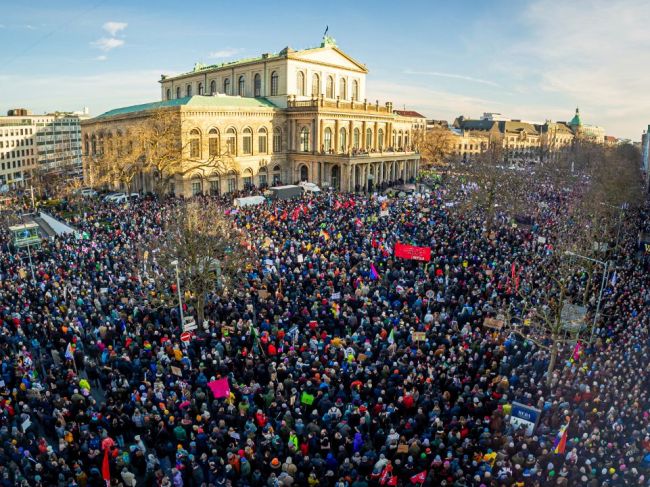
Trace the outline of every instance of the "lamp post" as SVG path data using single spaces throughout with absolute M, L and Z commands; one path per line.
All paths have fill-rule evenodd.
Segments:
M 181 330 L 184 323 L 184 316 L 182 304 L 182 297 L 180 285 L 179 264 L 179 260 L 174 260 L 170 263 L 175 267 L 176 276 L 177 290 L 179 302 L 179 307 L 181 326 Z
M 608 272 L 609 262 L 606 262 L 569 251 L 565 251 L 565 254 L 584 259 L 601 265 L 604 267 L 602 276 L 600 289 L 598 298 L 597 303 L 596 312 L 594 316 L 589 342 L 590 346 L 592 344 L 597 320 L 599 316 L 601 303 L 606 280 Z

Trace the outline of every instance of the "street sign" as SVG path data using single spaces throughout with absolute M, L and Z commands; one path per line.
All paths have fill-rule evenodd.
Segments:
M 190 342 L 191 339 L 193 334 L 189 331 L 184 331 L 180 336 L 180 340 L 185 343 Z
M 184 332 L 188 332 L 197 329 L 198 327 L 193 317 L 189 316 L 191 317 L 184 317 L 183 330 Z

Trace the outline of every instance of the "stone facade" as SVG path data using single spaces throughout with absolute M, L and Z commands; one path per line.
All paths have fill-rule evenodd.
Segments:
M 186 151 L 190 151 L 194 140 L 194 154 L 184 153 L 184 158 L 206 159 L 217 154 L 229 158 L 232 169 L 226 172 L 206 169 L 175 178 L 174 190 L 176 194 L 227 193 L 252 185 L 259 186 L 307 181 L 342 191 L 374 190 L 392 182 L 413 180 L 416 176 L 420 158 L 414 143 L 416 131 L 424 129 L 427 120 L 418 113 L 393 110 L 392 103 L 368 102 L 365 98 L 365 82 L 366 68 L 342 52 L 330 38 L 325 38 L 320 47 L 298 51 L 287 48 L 276 55 L 263 55 L 259 58 L 214 66 L 197 65 L 192 72 L 160 79 L 163 101 L 113 110 L 83 123 L 84 157 L 88 164 L 95 162 L 100 139 L 148 116 L 157 109 L 179 112 L 179 136 Z M 151 190 L 151 182 L 145 173 L 134 179 L 132 190 Z

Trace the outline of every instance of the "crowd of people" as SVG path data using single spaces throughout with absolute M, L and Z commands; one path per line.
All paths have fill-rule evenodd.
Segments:
M 161 236 L 170 205 L 183 204 L 181 200 L 148 198 L 123 206 L 96 202 L 70 203 L 66 216 L 77 232 L 47 240 L 31 251 L 36 279 L 32 281 L 25 250 L 14 249 L 9 232 L 2 228 L 0 264 L 0 485 L 5 486 L 321 486 L 354 487 L 389 485 L 457 486 L 650 485 L 650 385 L 648 380 L 650 279 L 637 254 L 636 230 L 650 221 L 648 211 L 627 215 L 614 270 L 607 278 L 596 339 L 573 357 L 573 345 L 561 345 L 557 366 L 548 379 L 549 347 L 515 333 L 511 327 L 485 327 L 485 317 L 494 317 L 517 300 L 515 286 L 547 286 L 544 272 L 568 197 L 547 187 L 532 193 L 547 204 L 536 209 L 533 226 L 514 226 L 508 217 L 498 214 L 488 237 L 481 211 L 455 212 L 464 191 L 452 194 L 444 185 L 425 193 L 392 198 L 375 195 L 326 194 L 305 200 L 281 201 L 230 211 L 229 218 L 244 231 L 256 257 L 234 289 L 207 296 L 205 318 L 187 344 L 180 341 L 181 325 L 177 306 L 155 306 L 156 268 L 143 265 L 141 250 Z M 532 434 L 510 422 L 513 401 L 539 409 L 541 416 Z M 431 248 L 429 262 L 397 258 L 393 251 L 397 242 Z M 228 207 L 225 199 L 204 197 L 203 204 Z M 185 301 L 184 313 L 197 314 Z

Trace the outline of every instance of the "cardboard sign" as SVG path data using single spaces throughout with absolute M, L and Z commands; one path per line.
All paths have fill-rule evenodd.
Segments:
M 366 361 L 367 357 L 365 354 L 361 353 L 360 353 L 357 355 L 357 360 L 360 362 Z
M 395 244 L 394 252 L 394 256 L 406 259 L 427 262 L 431 260 L 431 247 L 421 247 L 398 243 Z
M 408 445 L 404 444 L 400 444 L 397 448 L 397 454 L 406 453 L 408 453 L 409 450 Z
M 265 300 L 269 298 L 270 294 L 269 292 L 263 289 L 259 289 L 261 290 L 258 290 L 258 297 L 259 299 L 263 299 Z
M 412 336 L 413 341 L 425 341 L 426 339 L 426 332 L 414 332 L 413 331 Z
M 225 398 L 230 396 L 230 388 L 228 378 L 219 379 L 212 381 L 208 382 L 208 386 L 213 394 L 214 398 Z
M 341 298 L 341 294 L 340 292 L 336 292 L 331 295 L 330 300 L 340 300 Z
M 305 404 L 306 405 L 312 405 L 315 399 L 313 395 L 306 393 L 308 392 L 303 392 L 301 396 L 301 403 Z
M 182 371 L 179 367 L 173 366 L 171 366 L 171 373 L 179 377 L 182 377 Z
M 501 330 L 502 329 L 504 325 L 504 321 L 502 320 L 491 318 L 485 318 L 483 325 L 484 326 L 491 329 Z

